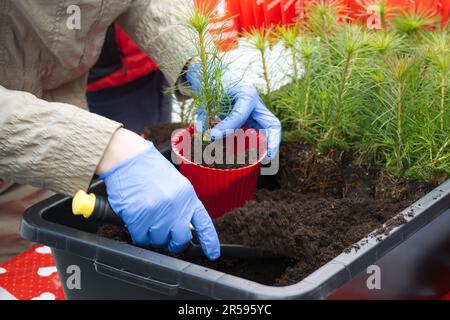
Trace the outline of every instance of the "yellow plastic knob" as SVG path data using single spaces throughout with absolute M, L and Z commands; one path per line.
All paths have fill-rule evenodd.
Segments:
M 96 199 L 95 194 L 91 193 L 92 194 L 87 194 L 87 193 L 81 190 L 76 193 L 76 194 L 73 199 L 72 204 L 72 210 L 74 215 L 83 215 L 83 217 L 87 219 L 90 218 L 94 211 L 95 207 Z

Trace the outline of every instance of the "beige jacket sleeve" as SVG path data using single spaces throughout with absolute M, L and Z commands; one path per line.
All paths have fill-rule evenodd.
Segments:
M 25 92 L 9 90 L 0 85 L 0 177 L 20 183 L 32 185 L 57 192 L 72 195 L 79 189 L 87 189 L 97 166 L 112 135 L 122 125 L 118 123 L 88 112 L 72 105 L 60 103 L 51 103 L 37 98 L 33 95 Z
M 119 1 L 89 0 L 79 1 L 82 14 L 80 30 L 68 30 L 66 8 L 70 2 L 56 1 L 43 1 L 37 2 L 0 0 L 0 23 L 2 30 L 0 37 L 0 47 L 5 46 L 8 50 L 0 52 L 0 146 L 0 178 L 47 189 L 72 196 L 79 189 L 87 189 L 97 166 L 114 132 L 119 128 L 120 124 L 77 108 L 84 105 L 84 86 L 79 88 L 70 84 L 87 73 L 98 57 L 106 29 L 113 21 L 117 21 L 142 49 L 150 55 L 164 73 L 170 85 L 175 85 L 185 64 L 196 55 L 195 48 L 189 40 L 192 36 L 179 17 L 193 8 L 193 0 L 129 0 Z
M 197 55 L 195 46 L 192 43 L 193 33 L 185 24 L 186 15 L 194 8 L 194 0 L 154 0 L 150 1 L 146 0 L 133 0 L 128 10 L 118 18 L 118 22 L 124 30 L 136 43 L 145 52 L 156 62 L 171 86 L 175 85 L 182 72 L 183 68 L 191 59 Z

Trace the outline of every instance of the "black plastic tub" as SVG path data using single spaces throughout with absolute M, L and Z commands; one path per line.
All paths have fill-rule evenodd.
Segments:
M 52 250 L 67 299 L 280 299 L 378 299 L 433 299 L 441 297 L 448 291 L 450 284 L 450 179 L 402 212 L 408 222 L 394 229 L 380 241 L 370 236 L 359 241 L 360 249 L 341 254 L 297 284 L 284 287 L 271 287 L 220 272 L 148 250 L 104 238 L 94 234 L 98 226 L 71 215 L 71 198 L 57 195 L 28 209 L 22 220 L 21 233 L 25 239 L 49 246 Z M 104 185 L 99 181 L 93 184 L 91 191 L 97 194 L 105 194 Z M 81 287 L 73 286 L 73 266 L 78 266 Z

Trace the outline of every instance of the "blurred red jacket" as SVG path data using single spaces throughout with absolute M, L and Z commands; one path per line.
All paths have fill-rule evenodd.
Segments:
M 115 38 L 115 44 L 119 52 L 120 56 L 117 68 L 111 70 L 111 72 L 106 74 L 102 73 L 100 77 L 94 77 L 94 79 L 90 76 L 89 82 L 87 88 L 87 92 L 91 92 L 98 91 L 113 87 L 119 86 L 133 81 L 151 73 L 152 72 L 159 69 L 155 62 L 132 41 L 124 31 L 122 31 L 118 24 L 113 24 L 113 32 L 109 34 Z M 108 52 L 102 52 L 102 54 L 111 55 L 114 53 Z M 107 68 L 103 68 L 103 70 L 107 70 Z

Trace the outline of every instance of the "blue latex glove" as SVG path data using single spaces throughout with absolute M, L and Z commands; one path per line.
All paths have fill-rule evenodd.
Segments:
M 109 202 L 112 208 L 125 223 L 135 244 L 140 245 L 151 245 L 155 247 L 167 247 L 170 252 L 178 253 L 184 250 L 189 244 L 192 238 L 192 234 L 188 224 L 192 223 L 194 227 L 204 252 L 209 259 L 214 260 L 220 256 L 220 246 L 217 234 L 210 217 L 203 205 L 197 197 L 193 187 L 187 179 L 179 173 L 173 165 L 149 142 L 149 146 L 147 150 L 118 165 L 100 176 L 106 183 Z
M 268 158 L 273 159 L 277 154 L 281 140 L 281 123 L 270 110 L 269 111 L 261 99 L 255 87 L 242 81 L 231 72 L 225 69 L 222 78 L 222 85 L 228 97 L 227 101 L 233 101 L 232 109 L 231 113 L 215 126 L 211 131 L 211 139 L 216 140 L 221 139 L 230 134 L 235 130 L 245 125 L 257 129 L 265 129 L 266 133 L 268 148 Z M 189 85 L 194 92 L 198 93 L 202 83 L 201 79 L 202 71 L 200 62 L 189 67 L 186 76 Z M 202 132 L 204 127 L 205 115 L 201 109 L 198 113 L 196 128 L 198 132 Z

